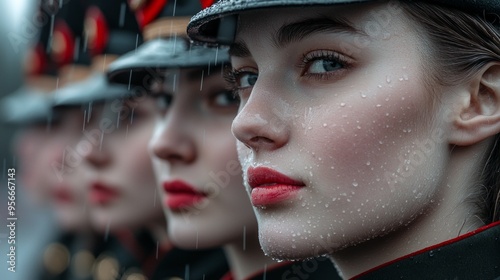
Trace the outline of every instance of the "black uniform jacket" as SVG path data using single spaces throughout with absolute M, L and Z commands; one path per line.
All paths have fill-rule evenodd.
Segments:
M 332 263 L 330 259 L 325 257 L 319 257 L 303 261 L 287 262 L 278 263 L 272 266 L 268 267 L 249 276 L 246 280 L 302 280 L 306 279 L 311 280 L 334 280 L 341 279 Z M 223 280 L 235 280 L 230 273 L 221 278 Z
M 500 279 L 500 222 L 496 222 L 458 237 L 424 249 L 376 267 L 353 278 L 354 279 L 453 279 L 482 279 L 486 280 L 495 279 Z

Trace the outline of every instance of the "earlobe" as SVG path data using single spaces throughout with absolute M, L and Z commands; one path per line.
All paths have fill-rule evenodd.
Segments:
M 468 99 L 464 101 L 459 114 L 454 119 L 453 130 L 450 136 L 450 144 L 461 146 L 467 146 L 475 144 L 499 133 L 500 133 L 500 63 L 494 63 L 484 67 L 482 72 L 478 73 L 477 78 L 473 79 L 467 94 L 462 97 Z

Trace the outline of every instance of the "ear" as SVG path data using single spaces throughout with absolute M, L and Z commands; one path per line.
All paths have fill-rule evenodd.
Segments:
M 500 133 L 500 63 L 494 63 L 486 65 L 469 84 L 469 88 L 466 94 L 460 96 L 462 103 L 461 107 L 457 114 L 453 119 L 453 127 L 450 136 L 450 144 L 461 146 L 467 146 L 475 144 L 490 137 Z

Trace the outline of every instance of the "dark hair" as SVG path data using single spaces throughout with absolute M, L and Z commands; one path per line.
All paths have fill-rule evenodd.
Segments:
M 401 0 L 402 10 L 417 22 L 428 40 L 432 59 L 432 65 L 425 65 L 430 72 L 430 78 L 444 86 L 454 85 L 462 81 L 470 80 L 475 73 L 491 62 L 500 62 L 500 18 L 490 14 L 472 14 L 452 8 L 427 3 Z M 483 160 L 484 166 L 480 174 L 479 183 L 482 187 L 473 199 L 478 207 L 477 217 L 485 224 L 500 220 L 500 152 L 499 133 L 494 138 Z

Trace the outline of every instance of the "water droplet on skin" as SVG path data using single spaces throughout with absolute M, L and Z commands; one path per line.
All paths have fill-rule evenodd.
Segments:
M 432 250 L 428 252 L 429 257 L 433 257 L 434 255 L 434 251 Z
M 346 103 L 340 103 L 341 108 L 342 107 L 345 107 Z
M 378 85 L 378 88 L 382 88 L 382 85 Z
M 371 164 L 369 160 L 366 164 L 368 166 Z
M 391 82 L 391 77 L 389 76 L 386 77 L 386 81 L 389 85 Z
M 361 96 L 362 98 L 366 98 L 368 96 L 366 94 L 362 93 L 361 92 Z
M 403 77 L 404 80 L 406 81 L 410 80 L 409 79 L 408 75 L 404 74 Z
M 325 123 L 324 122 L 323 127 L 327 127 L 327 124 Z
M 377 104 L 376 107 L 379 108 L 383 106 L 381 104 Z
M 353 182 L 352 184 L 354 187 L 358 187 L 358 183 L 357 182 Z

